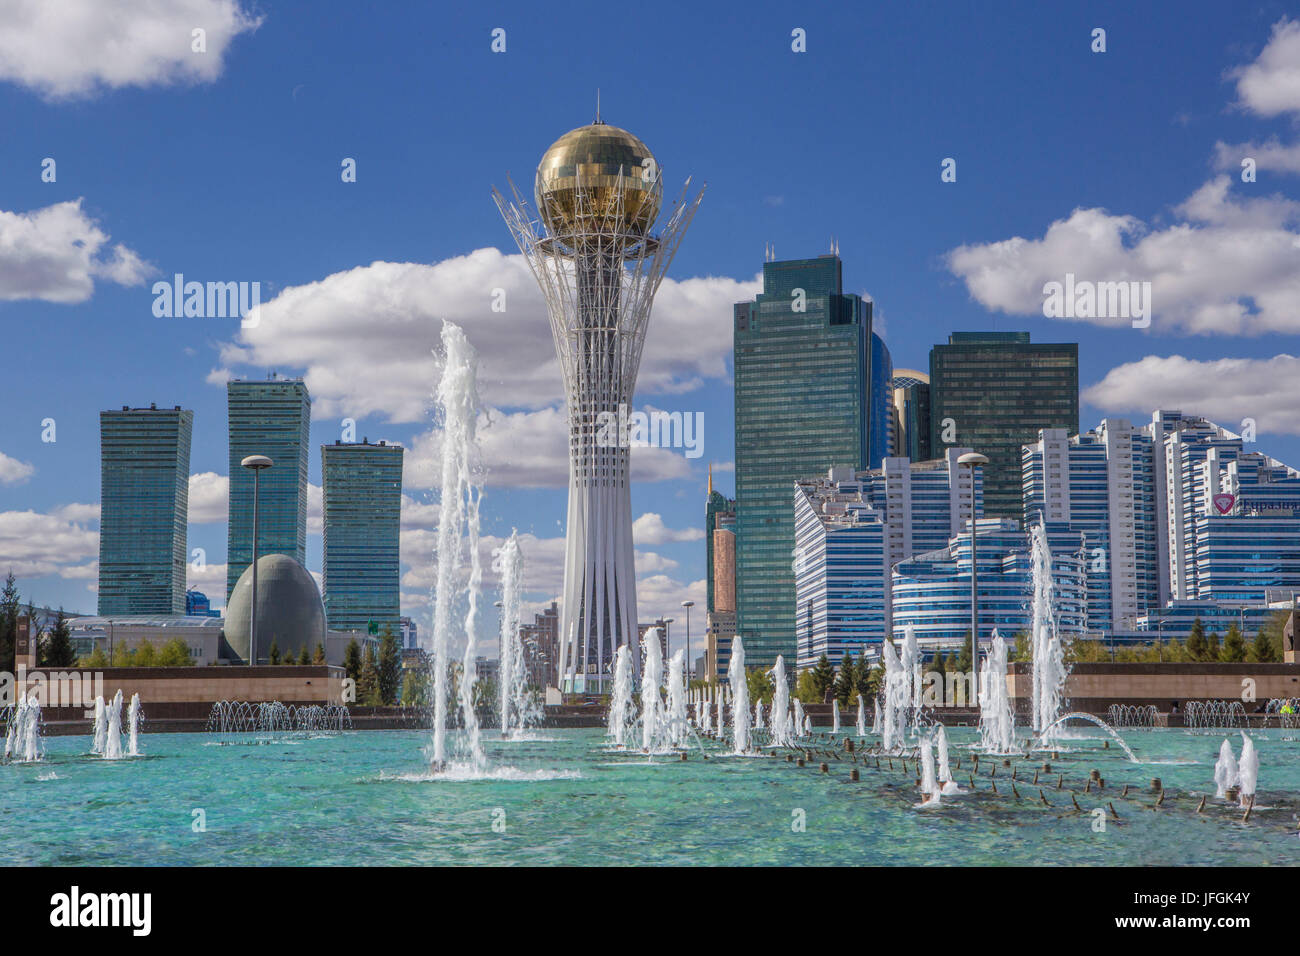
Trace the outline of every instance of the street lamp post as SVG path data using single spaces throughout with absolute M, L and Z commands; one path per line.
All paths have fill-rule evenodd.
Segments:
M 258 527 L 259 481 L 260 471 L 272 466 L 273 462 L 269 457 L 262 455 L 252 455 L 242 459 L 241 466 L 249 469 L 253 472 L 254 482 L 252 525 L 252 560 L 251 601 L 249 631 L 249 666 L 257 666 L 256 647 L 257 604 L 258 592 Z
M 979 662 L 978 647 L 979 621 L 977 580 L 978 576 L 977 563 L 977 526 L 975 482 L 976 476 L 975 468 L 988 464 L 989 460 L 987 456 L 974 452 L 970 452 L 959 456 L 958 461 L 959 466 L 969 469 L 971 477 L 971 636 L 972 662 L 972 691 L 974 699 L 973 703 L 977 713 L 979 706 Z
M 686 611 L 686 644 L 687 658 L 686 662 L 687 680 L 687 685 L 689 687 L 693 672 L 693 662 L 691 658 L 690 639 L 690 610 L 694 605 L 693 601 L 688 600 L 682 602 L 681 605 Z

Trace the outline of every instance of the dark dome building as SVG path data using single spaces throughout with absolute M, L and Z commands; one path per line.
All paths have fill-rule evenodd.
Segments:
M 310 656 L 319 644 L 324 645 L 327 633 L 325 612 L 319 590 L 312 575 L 292 557 L 284 554 L 272 554 L 258 558 L 258 598 L 257 657 L 263 661 L 267 660 L 273 640 L 282 654 L 292 653 L 296 657 L 305 646 Z M 248 660 L 252 593 L 252 569 L 251 564 L 239 578 L 230 596 L 225 616 L 224 636 L 232 654 L 244 662 Z

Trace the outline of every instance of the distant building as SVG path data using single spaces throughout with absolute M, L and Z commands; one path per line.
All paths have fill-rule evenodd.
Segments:
M 559 630 L 559 611 L 557 602 L 553 601 L 543 612 L 534 615 L 533 623 L 520 625 L 520 636 L 524 654 L 524 663 L 529 685 L 542 688 L 559 686 L 559 659 L 560 653 Z
M 310 398 L 304 381 L 273 378 L 265 381 L 230 381 L 227 385 L 229 459 L 229 484 L 227 570 L 227 603 L 238 579 L 252 562 L 253 473 L 240 465 L 243 459 L 253 454 L 271 457 L 273 466 L 260 472 L 258 555 L 284 554 L 305 565 Z
M 101 462 L 101 504 L 99 542 L 98 607 L 100 615 L 183 615 L 185 611 L 189 472 L 193 413 L 178 406 L 168 409 L 146 408 L 113 410 L 100 412 Z
M 1040 429 L 1065 429 L 1070 436 L 1079 432 L 1078 344 L 1031 344 L 1028 332 L 952 332 L 947 344 L 933 346 L 930 355 L 931 451 L 937 458 L 946 447 L 965 446 L 987 456 L 991 462 L 983 468 L 985 511 L 990 517 L 1023 518 L 1021 448 L 1037 440 Z
M 812 667 L 823 653 L 836 666 L 846 653 L 877 655 L 879 642 L 892 631 L 891 569 L 911 556 L 948 547 L 950 540 L 969 527 L 972 514 L 982 516 L 982 485 L 956 459 L 969 449 L 951 448 L 940 461 L 911 462 L 904 458 L 885 458 L 881 468 L 858 472 L 848 468 L 831 468 L 826 477 L 798 482 L 793 490 L 796 527 L 795 571 L 798 606 L 798 668 Z
M 871 440 L 872 403 L 880 391 L 872 383 L 872 369 L 885 365 L 883 356 L 873 357 L 872 303 L 843 289 L 841 259 L 835 254 L 812 259 L 764 262 L 762 291 L 753 302 L 737 303 L 734 308 L 737 633 L 743 636 L 749 664 L 770 668 L 779 654 L 793 660 L 795 653 L 795 584 L 791 558 L 795 546 L 791 491 L 794 481 L 839 465 L 859 469 L 867 466 L 876 443 Z
M 697 678 L 717 680 L 725 676 L 730 657 L 730 649 L 736 626 L 735 521 L 735 501 L 713 490 L 710 466 L 706 515 L 706 597 L 705 618 L 706 671 L 696 673 Z
M 910 369 L 896 369 L 891 384 L 892 410 L 893 408 L 890 456 L 907 458 L 912 461 L 927 461 L 933 457 L 930 429 L 930 389 L 928 373 Z
M 382 634 L 386 626 L 396 633 L 400 626 L 400 521 L 404 449 L 397 444 L 360 442 L 322 445 L 324 605 L 330 629 Z
M 186 616 L 210 617 L 220 617 L 222 612 L 211 609 L 210 601 L 206 594 L 194 588 L 189 588 L 186 593 L 186 605 L 185 612 Z
M 403 616 L 398 618 L 398 626 L 401 645 L 404 651 L 413 651 L 419 649 L 418 625 L 409 617 Z
M 940 651 L 959 651 L 969 638 L 971 616 L 970 533 L 966 530 L 941 551 L 921 554 L 900 563 L 892 572 L 893 636 L 900 640 L 911 625 L 926 655 Z M 996 630 L 1011 645 L 1018 633 L 1031 631 L 1032 565 L 1028 538 L 1017 521 L 1006 519 L 982 519 L 978 524 L 979 614 L 981 653 Z M 1069 550 L 1069 540 L 1051 540 L 1058 627 L 1065 637 L 1080 636 L 1084 630 L 1084 555 Z
M 870 395 L 870 419 L 868 427 L 869 442 L 867 466 L 872 468 L 879 467 L 882 460 L 891 455 L 894 442 L 893 389 L 892 382 L 894 375 L 891 355 L 881 336 L 873 331 L 871 336 Z
M 482 656 L 475 658 L 475 670 L 476 680 L 481 681 L 490 681 L 495 683 L 499 678 L 499 661 L 495 658 L 489 658 Z

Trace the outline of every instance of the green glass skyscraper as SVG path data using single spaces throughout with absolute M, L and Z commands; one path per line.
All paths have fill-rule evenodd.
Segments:
M 260 474 L 258 556 L 283 553 L 305 565 L 310 399 L 303 380 L 272 379 L 264 381 L 232 381 L 228 383 L 229 489 L 227 572 L 227 600 L 242 572 L 250 566 L 252 553 L 253 474 L 240 464 L 249 455 L 267 455 L 274 464 Z
M 856 295 L 842 293 L 842 262 L 836 255 L 807 259 L 764 263 L 764 291 L 752 302 L 734 306 L 737 633 L 743 638 L 749 664 L 768 668 L 782 654 L 792 670 L 795 657 L 794 516 L 795 482 L 839 465 L 861 469 L 868 466 L 871 382 L 872 304 Z
M 398 635 L 400 554 L 399 542 L 403 455 L 403 447 L 382 442 L 375 444 L 367 442 L 322 445 L 324 569 L 324 604 L 329 629 L 341 631 L 365 631 L 372 625 L 378 634 L 388 625 Z
M 930 354 L 931 454 L 941 457 L 946 447 L 969 447 L 991 459 L 984 470 L 984 516 L 1023 520 L 1021 446 L 1038 441 L 1039 429 L 1064 428 L 1070 436 L 1079 433 L 1078 343 L 1031 344 L 1029 332 L 952 332 L 947 345 L 934 345 Z
M 185 613 L 189 468 L 193 413 L 178 406 L 169 409 L 148 408 L 101 411 L 101 510 L 100 521 L 98 611 L 100 615 L 180 615 Z

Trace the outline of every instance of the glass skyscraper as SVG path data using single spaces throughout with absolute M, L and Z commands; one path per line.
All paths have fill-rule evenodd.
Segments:
M 366 631 L 371 624 L 379 634 L 387 625 L 398 633 L 400 610 L 399 577 L 399 542 L 403 456 L 403 447 L 384 443 L 338 443 L 322 446 L 324 517 L 324 604 L 329 629 L 341 631 Z
M 188 487 L 193 413 L 178 406 L 169 409 L 145 408 L 104 411 L 100 414 L 101 444 L 101 513 L 100 518 L 98 612 L 101 616 L 126 615 L 183 615 L 186 611 L 186 583 Z
M 1021 448 L 1037 440 L 1040 429 L 1061 428 L 1071 435 L 1079 433 L 1078 343 L 1030 344 L 1028 332 L 951 333 L 948 344 L 934 346 L 930 354 L 931 454 L 938 457 L 946 447 L 967 446 L 991 459 L 984 470 L 984 502 L 987 516 L 1019 519 L 1023 517 Z
M 842 291 L 842 263 L 837 255 L 809 259 L 765 262 L 763 292 L 752 302 L 734 306 L 737 629 L 744 641 L 749 663 L 770 668 L 778 654 L 794 661 L 796 600 L 793 564 L 795 482 L 837 466 L 864 469 L 869 459 L 871 421 L 872 303 Z
M 274 464 L 260 473 L 258 556 L 282 553 L 305 565 L 310 399 L 303 380 L 272 379 L 264 381 L 232 381 L 228 383 L 229 489 L 227 572 L 227 600 L 239 577 L 252 561 L 253 474 L 240 463 L 248 455 L 267 455 Z

